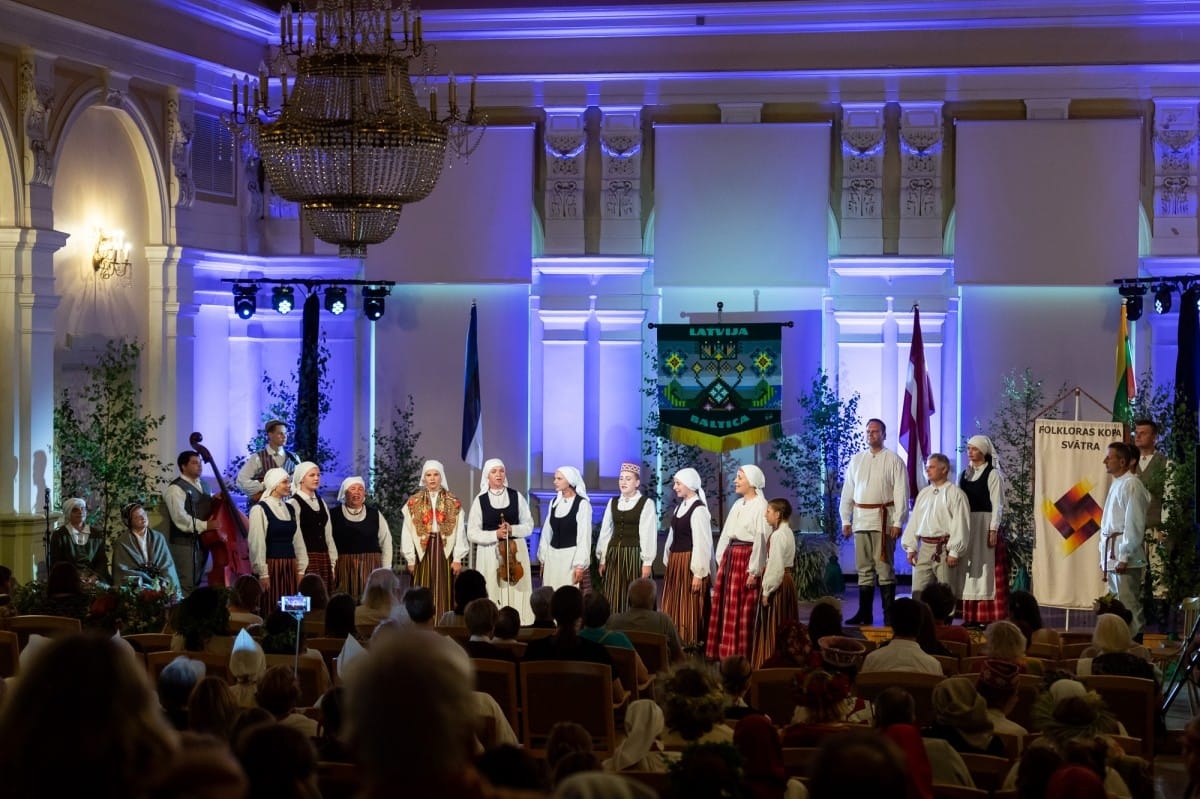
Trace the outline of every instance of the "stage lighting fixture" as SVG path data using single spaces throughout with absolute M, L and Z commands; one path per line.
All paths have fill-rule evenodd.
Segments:
M 1169 313 L 1172 307 L 1172 297 L 1170 287 L 1164 284 L 1157 287 L 1154 296 L 1154 306 L 1156 313 L 1161 314 Z
M 1127 316 L 1128 321 L 1136 321 L 1141 318 L 1143 311 L 1143 298 L 1147 291 L 1147 287 L 1140 284 L 1135 284 L 1131 285 L 1124 285 L 1119 287 L 1119 293 L 1125 300 Z
M 272 293 L 272 306 L 279 314 L 289 314 L 294 307 L 294 288 L 289 285 L 278 285 L 273 288 Z
M 347 304 L 347 291 L 345 287 L 337 286 L 330 286 L 325 288 L 324 293 L 324 305 L 325 309 L 334 315 L 340 315 L 345 311 Z
M 238 317 L 244 320 L 251 318 L 256 311 L 256 301 L 257 285 L 249 285 L 235 284 L 233 291 L 235 312 Z
M 362 304 L 364 315 L 372 322 L 379 320 L 385 312 L 385 299 L 390 293 L 390 286 L 364 286 L 362 290 Z

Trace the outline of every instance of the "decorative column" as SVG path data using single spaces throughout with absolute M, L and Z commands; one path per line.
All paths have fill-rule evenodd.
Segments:
M 843 157 L 840 255 L 879 255 L 883 250 L 882 189 L 883 185 L 884 127 L 884 104 L 880 103 L 843 104 L 842 137 L 842 153 Z
M 544 143 L 546 170 L 544 195 L 545 215 L 544 227 L 545 239 L 545 254 L 576 255 L 585 253 L 584 207 L 585 157 L 587 142 L 583 109 L 547 109 Z
M 173 463 L 178 452 L 186 446 L 187 438 L 193 428 L 194 326 L 197 309 L 193 303 L 194 285 L 192 262 L 182 263 L 183 249 L 176 246 L 152 245 L 144 248 L 149 283 L 148 302 L 148 337 L 144 350 L 146 362 L 152 367 L 140 376 L 146 390 L 146 403 L 150 413 L 166 415 L 164 422 L 158 431 L 158 455 L 165 463 Z
M 167 161 L 170 165 L 170 204 L 172 208 L 191 208 L 195 199 L 195 187 L 191 172 L 191 148 L 194 131 L 194 100 L 186 97 L 181 98 L 177 87 L 169 87 L 167 91 L 166 110 L 166 147 Z
M 1199 126 L 1197 110 L 1199 100 L 1195 98 L 1154 99 L 1154 154 L 1155 168 L 1152 254 L 1157 255 L 1196 255 L 1198 247 L 1197 214 L 1197 137 Z
M 640 186 L 642 139 L 640 123 L 640 108 L 608 108 L 602 111 L 600 142 L 602 157 L 602 187 L 600 252 L 607 255 L 641 255 L 643 246 Z
M 942 197 L 941 177 L 943 156 L 942 101 L 923 103 L 902 103 L 900 122 L 901 173 L 900 194 L 900 230 L 898 251 L 900 255 L 939 255 L 943 252 Z
M 49 146 L 51 121 L 54 105 L 53 84 L 55 59 L 26 48 L 21 50 L 19 58 L 18 113 L 19 120 L 18 133 L 24 172 L 22 222 L 32 227 L 50 228 L 53 223 L 51 195 L 53 156 Z

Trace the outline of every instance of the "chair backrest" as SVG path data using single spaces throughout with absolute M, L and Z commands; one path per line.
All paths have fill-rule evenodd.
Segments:
M 981 672 L 984 661 L 988 659 L 988 655 L 975 655 L 961 659 L 960 664 L 960 674 L 971 674 Z
M 795 668 L 772 668 L 755 670 L 750 676 L 750 705 L 768 715 L 774 724 L 781 726 L 791 723 L 796 705 L 793 688 L 793 680 L 796 675 L 805 673 L 807 669 Z
M 543 756 L 550 729 L 559 721 L 573 721 L 583 726 L 592 736 L 594 752 L 602 759 L 614 752 L 616 739 L 611 690 L 613 671 L 607 665 L 574 661 L 538 661 L 521 663 L 518 669 L 521 696 L 525 697 L 522 718 L 522 738 L 525 745 L 535 756 Z
M 1152 766 L 1153 754 L 1146 751 L 1146 745 L 1144 739 L 1128 736 L 1109 735 L 1108 738 L 1122 749 L 1126 755 L 1144 757 Z
M 19 657 L 20 649 L 18 635 L 14 632 L 6 630 L 0 630 L 0 679 L 11 677 L 17 674 L 19 666 Z
M 125 636 L 122 637 L 137 651 L 144 654 L 150 652 L 170 650 L 172 635 L 167 633 L 144 633 Z
M 479 658 L 472 660 L 476 677 L 476 690 L 490 695 L 500 706 L 513 730 L 520 734 L 521 730 L 519 711 L 519 700 L 517 688 L 517 667 L 515 663 L 506 661 Z
M 613 672 L 621 681 L 623 688 L 631 694 L 630 701 L 640 698 L 640 688 L 637 676 L 637 650 L 605 645 L 613 664 Z
M 1071 658 L 1057 660 L 1054 666 L 1055 670 L 1064 671 L 1072 675 L 1076 675 L 1080 658 Z
M 158 651 L 145 654 L 147 670 L 153 682 L 157 683 L 158 677 L 163 668 L 178 657 L 185 655 L 192 660 L 198 660 L 204 663 L 206 667 L 206 676 L 215 676 L 229 681 L 229 655 L 203 652 Z
M 1066 632 L 1060 632 L 1060 639 L 1063 647 L 1070 645 L 1082 643 L 1090 646 L 1093 635 L 1091 629 L 1086 631 Z
M 911 694 L 916 704 L 917 725 L 922 727 L 927 726 L 933 722 L 932 693 L 935 686 L 942 682 L 943 676 L 924 673 L 896 671 L 863 672 L 857 676 L 855 689 L 858 696 L 867 701 L 872 701 L 885 689 L 891 687 L 902 687 Z
M 969 753 L 960 753 L 976 787 L 989 792 L 999 789 L 1003 784 L 1010 770 L 1013 762 L 1011 758 Z
M 321 612 L 321 618 L 316 619 L 306 618 L 302 621 L 302 631 L 305 636 L 324 636 L 325 627 L 324 612 Z
M 1019 735 L 1010 733 L 1002 733 L 998 732 L 993 735 L 1004 744 L 1006 756 L 1012 760 L 1019 758 L 1025 747 L 1026 740 L 1028 736 Z
M 306 638 L 305 646 L 320 652 L 330 675 L 334 674 L 334 664 L 337 657 L 345 645 L 345 639 L 333 637 L 321 637 Z
M 528 645 L 524 642 L 518 641 L 501 641 L 493 640 L 492 643 L 497 647 L 507 650 L 512 653 L 515 659 L 519 660 L 523 658 Z
M 953 641 L 941 640 L 940 643 L 955 657 L 961 659 L 971 656 L 971 648 L 970 644 L 959 641 Z
M 1080 681 L 1090 690 L 1095 690 L 1103 699 L 1116 718 L 1124 724 L 1131 737 L 1142 738 L 1144 750 L 1154 755 L 1155 715 L 1157 704 L 1157 688 L 1153 680 L 1133 677 L 1106 675 L 1079 676 Z
M 1061 646 L 1056 643 L 1031 643 L 1026 650 L 1026 656 L 1031 657 L 1054 661 L 1061 657 Z
M 945 676 L 953 676 L 959 673 L 960 664 L 960 660 L 957 656 L 952 656 L 932 655 L 941 665 Z
M 1042 689 L 1043 683 L 1043 678 L 1036 675 L 1023 674 L 1018 677 L 1017 698 L 1016 703 L 1007 716 L 1010 720 L 1028 730 L 1033 729 L 1032 716 L 1032 709 Z
M 1062 640 L 1061 634 L 1053 628 L 1044 627 L 1037 630 L 1033 631 L 1030 637 L 1031 644 L 1049 644 L 1055 646 L 1061 646 Z
M 1082 642 L 1063 643 L 1060 652 L 1060 659 L 1077 659 L 1082 657 L 1083 652 L 1091 646 L 1090 637 L 1088 641 Z
M 45 615 L 17 615 L 9 618 L 7 622 L 8 629 L 17 634 L 20 647 L 24 648 L 30 635 L 37 634 L 52 638 L 80 632 L 82 628 L 79 618 Z
M 307 658 L 303 656 L 299 658 L 297 675 L 300 689 L 299 707 L 313 707 L 316 702 L 330 687 L 331 679 L 324 659 Z M 270 654 L 265 657 L 267 669 L 279 665 L 291 668 L 297 665 L 297 659 L 292 655 Z
M 783 747 L 783 762 L 788 777 L 807 778 L 819 749 L 815 747 Z
M 657 632 L 623 631 L 633 644 L 644 664 L 649 674 L 654 675 L 669 670 L 670 662 L 666 636 Z
M 517 640 L 526 642 L 550 636 L 556 632 L 556 628 L 543 628 L 521 627 L 518 632 Z

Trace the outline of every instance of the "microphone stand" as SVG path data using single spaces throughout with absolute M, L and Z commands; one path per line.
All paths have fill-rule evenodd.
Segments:
M 51 566 L 51 533 L 50 510 L 50 489 L 46 488 L 44 492 L 44 511 L 45 525 L 43 541 L 45 557 L 45 578 L 48 578 L 49 571 Z

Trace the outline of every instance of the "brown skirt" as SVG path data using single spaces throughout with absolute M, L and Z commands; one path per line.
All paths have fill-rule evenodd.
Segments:
M 789 622 L 799 620 L 799 610 L 796 589 L 790 570 L 785 570 L 781 585 L 769 598 L 767 606 L 762 608 L 759 622 L 755 630 L 751 659 L 752 668 L 757 669 L 774 654 L 778 631 Z
M 374 553 L 348 554 L 340 554 L 337 564 L 336 590 L 348 594 L 353 597 L 356 603 L 360 602 L 368 579 L 371 572 L 382 566 L 382 553 Z
M 705 577 L 699 593 L 692 593 L 691 586 L 693 576 L 690 569 L 692 551 L 681 551 L 668 554 L 661 604 L 662 612 L 671 618 L 677 627 L 681 644 L 686 648 L 702 646 L 704 639 L 704 629 L 707 619 L 707 611 L 705 605 L 709 595 L 709 578 Z
M 436 533 L 428 537 L 428 545 L 423 555 L 416 565 L 413 574 L 413 585 L 429 588 L 433 595 L 435 606 L 435 619 L 439 619 L 446 612 L 453 609 L 452 600 L 452 583 L 451 566 L 445 556 L 442 537 Z
M 306 575 L 313 574 L 320 576 L 325 585 L 327 593 L 331 593 L 334 589 L 335 585 L 333 572 L 330 558 L 328 552 L 308 552 L 308 563 L 305 573 Z
M 603 580 L 604 595 L 609 599 L 612 614 L 623 613 L 627 608 L 627 594 L 630 583 L 642 576 L 641 550 L 639 546 L 618 546 L 615 541 L 610 543 L 606 553 Z
M 279 599 L 284 596 L 295 596 L 298 592 L 297 562 L 295 558 L 268 558 L 267 563 L 269 582 L 269 586 L 262 598 L 261 616 L 265 619 L 273 611 L 280 609 Z

